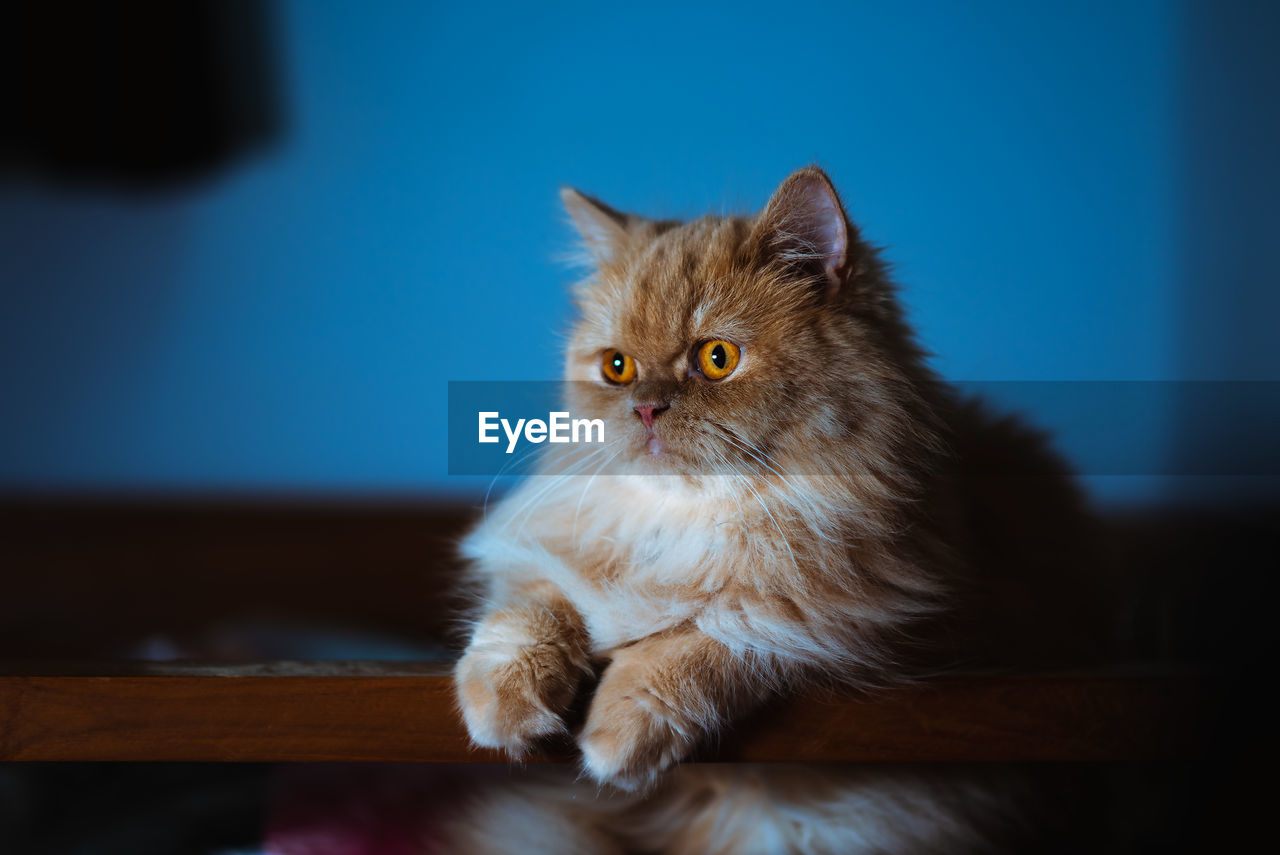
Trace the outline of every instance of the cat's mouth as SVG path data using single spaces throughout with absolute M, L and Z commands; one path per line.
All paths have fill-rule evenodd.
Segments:
M 693 449 L 689 447 L 680 424 L 664 424 L 645 425 L 643 431 L 638 433 L 632 453 L 632 459 L 641 467 L 642 471 L 660 471 L 669 473 L 686 472 L 701 465 Z
M 640 439 L 636 448 L 635 459 L 646 469 L 651 469 L 655 467 L 662 470 L 668 469 L 682 462 L 682 457 L 672 445 L 670 439 L 661 437 L 654 429 L 648 428 Z
M 654 422 L 651 415 L 645 414 L 642 418 L 645 434 L 641 442 L 644 456 L 660 456 L 667 451 L 666 445 L 657 435 Z

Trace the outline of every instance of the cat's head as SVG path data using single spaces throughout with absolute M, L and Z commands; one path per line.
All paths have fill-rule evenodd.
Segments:
M 916 389 L 923 370 L 880 262 L 850 221 L 829 178 L 813 166 L 790 175 L 754 217 L 710 216 L 687 222 L 653 220 L 619 212 L 575 190 L 562 193 L 593 270 L 574 292 L 580 312 L 565 355 L 572 414 L 605 419 L 607 436 L 619 444 L 620 471 L 713 474 L 735 468 L 833 473 L 851 466 L 888 465 L 894 449 L 911 442 L 920 422 Z

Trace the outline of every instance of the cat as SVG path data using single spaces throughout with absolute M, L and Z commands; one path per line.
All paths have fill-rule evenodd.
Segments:
M 455 673 L 457 701 L 473 743 L 522 758 L 547 738 L 570 735 L 566 718 L 579 695 L 594 683 L 576 739 L 584 778 L 635 817 L 645 804 L 667 816 L 686 788 L 736 780 L 729 771 L 670 770 L 702 743 L 770 698 L 816 684 L 893 685 L 951 667 L 1067 661 L 1085 644 L 1103 645 L 1107 627 L 1088 610 L 1092 588 L 1076 577 L 1090 525 L 1079 494 L 1038 433 L 959 395 L 933 373 L 908 324 L 881 252 L 862 239 L 826 173 L 811 165 L 788 176 L 756 216 L 708 216 L 686 222 L 628 215 L 574 189 L 561 192 L 591 270 L 573 291 L 579 314 L 565 353 L 566 409 L 607 424 L 605 447 L 554 458 L 490 511 L 461 545 L 481 602 Z M 872 830 L 904 814 L 904 786 L 929 805 L 935 783 L 898 772 L 851 814 Z M 975 829 L 994 797 L 941 800 L 921 823 Z M 827 777 L 827 806 L 876 790 L 862 769 L 851 778 Z M 767 839 L 756 812 L 746 841 Z M 865 844 L 864 851 L 899 851 L 883 840 Z M 745 844 L 722 851 L 764 851 Z

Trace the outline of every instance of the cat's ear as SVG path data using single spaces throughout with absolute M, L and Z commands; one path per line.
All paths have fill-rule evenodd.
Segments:
M 845 287 L 853 267 L 852 261 L 850 225 L 833 184 L 823 171 L 816 167 L 805 167 L 791 174 L 777 189 L 760 214 L 754 227 L 753 236 L 764 253 L 776 258 L 781 258 L 822 274 L 827 298 L 832 297 Z
M 561 196 L 564 206 L 581 238 L 583 247 L 592 263 L 599 264 L 612 260 L 627 240 L 629 216 L 610 207 L 596 199 L 569 187 L 561 187 Z

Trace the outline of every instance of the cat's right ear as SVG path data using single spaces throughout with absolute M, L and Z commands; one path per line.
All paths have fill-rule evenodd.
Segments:
M 564 186 L 561 190 L 561 199 L 581 238 L 582 246 L 591 262 L 597 265 L 613 260 L 628 238 L 628 216 L 583 193 Z

